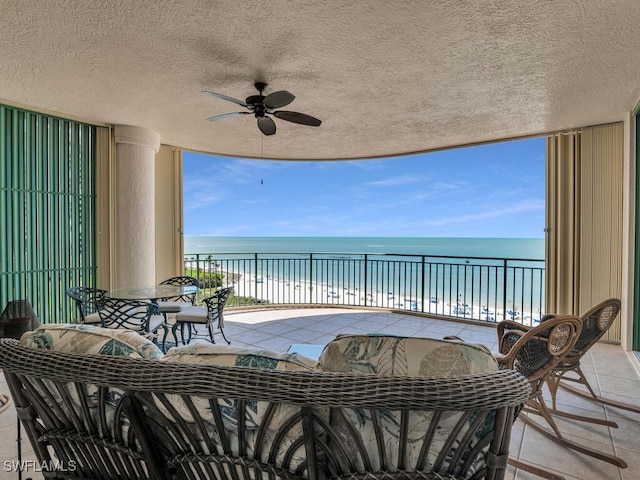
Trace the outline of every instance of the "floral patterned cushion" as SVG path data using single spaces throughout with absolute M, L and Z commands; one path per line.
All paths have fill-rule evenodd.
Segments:
M 192 343 L 185 346 L 171 348 L 163 359 L 167 361 L 174 361 L 186 363 L 231 366 L 241 366 L 270 369 L 285 370 L 315 370 L 318 362 L 296 353 L 281 353 L 264 350 L 252 349 L 227 345 L 218 345 L 207 343 Z
M 265 369 L 315 371 L 318 362 L 296 353 L 282 353 L 231 346 L 202 343 L 193 343 L 182 347 L 172 347 L 161 361 L 166 361 L 209 365 L 236 366 Z M 300 408 L 294 405 L 282 404 L 278 405 L 275 410 L 269 413 L 269 403 L 257 400 L 247 400 L 245 409 L 244 442 L 248 457 L 252 458 L 258 446 L 255 442 L 261 442 L 262 460 L 266 461 L 270 453 L 272 443 L 281 428 L 299 412 Z M 235 399 L 217 398 L 225 433 L 229 440 L 233 454 L 237 455 L 240 451 L 238 431 L 239 402 Z M 160 402 L 156 402 L 159 412 L 171 419 L 176 413 L 181 419 L 192 425 L 192 436 L 200 436 L 192 413 L 182 397 L 170 394 L 169 398 L 173 412 Z M 206 423 L 206 428 L 216 437 L 215 418 L 208 399 L 192 396 L 190 400 L 198 414 Z M 276 464 L 281 465 L 287 451 L 302 434 L 302 425 L 300 421 L 289 426 L 276 457 Z M 304 445 L 299 445 L 289 462 L 288 467 L 293 474 L 294 470 L 306 461 Z M 220 446 L 221 442 L 216 442 L 218 452 L 211 452 L 204 439 L 199 438 L 203 454 L 223 453 Z M 260 392 L 256 392 L 256 398 L 260 398 Z
M 410 376 L 449 376 L 498 370 L 498 364 L 484 345 L 437 339 L 370 334 L 368 335 L 339 335 L 324 348 L 319 360 L 320 365 L 325 371 L 342 372 L 352 372 Z
M 425 338 L 375 335 L 339 335 L 325 347 L 318 362 L 325 371 L 406 376 L 453 376 L 498 370 L 498 364 L 485 346 L 460 342 Z M 364 464 L 352 440 L 353 431 L 357 431 L 374 468 L 382 468 L 377 443 L 379 439 L 385 446 L 387 465 L 393 470 L 399 463 L 400 414 L 396 412 L 378 412 L 378 419 L 374 418 L 370 410 L 356 409 L 345 409 L 345 416 L 336 416 L 330 420 L 345 444 L 353 448 L 351 457 L 355 459 L 358 467 L 362 469 Z M 417 466 L 423 439 L 427 435 L 433 412 L 410 412 L 408 421 L 409 449 L 405 456 L 405 471 L 421 469 Z M 462 416 L 461 412 L 442 412 L 433 440 L 436 448 L 431 448 L 428 452 L 438 452 L 445 444 L 447 437 L 454 429 Z M 429 453 L 426 463 L 427 470 L 436 462 L 435 453 Z M 451 453 L 445 461 L 441 473 L 445 473 L 448 463 L 457 446 L 457 442 L 451 448 Z M 461 439 L 468 430 L 467 426 L 461 429 L 456 438 Z M 380 429 L 375 428 L 378 421 L 382 424 Z M 482 464 L 476 464 L 475 469 L 481 468 Z
M 30 347 L 76 354 L 91 354 L 129 357 L 134 358 L 159 359 L 163 357 L 162 351 L 151 341 L 133 331 L 104 328 L 85 324 L 45 324 L 32 331 L 24 333 L 20 340 L 21 344 Z M 121 389 L 100 387 L 92 384 L 86 385 L 84 396 L 80 398 L 76 386 L 69 383 L 66 387 L 66 395 L 74 411 L 82 411 L 84 401 L 96 424 L 103 424 L 100 409 L 100 389 L 104 390 L 106 429 L 100 429 L 100 435 L 107 438 L 121 438 L 126 445 L 128 441 L 130 424 L 125 415 L 117 421 L 120 428 L 116 431 L 114 419 L 120 409 L 119 404 L 123 400 L 124 393 Z M 54 399 L 41 393 L 43 398 L 47 398 L 49 402 L 55 403 L 68 414 L 69 403 L 63 399 L 61 395 Z M 50 383 L 47 389 L 57 391 Z
M 133 331 L 121 329 L 109 329 L 91 325 L 81 324 L 45 324 L 34 330 L 26 333 L 21 337 L 20 343 L 27 346 L 77 354 L 92 354 L 122 356 L 137 358 L 158 359 L 163 357 L 162 351 L 151 341 Z

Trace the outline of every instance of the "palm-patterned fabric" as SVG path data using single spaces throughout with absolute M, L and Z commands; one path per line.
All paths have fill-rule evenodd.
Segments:
M 224 345 L 211 344 L 202 342 L 189 344 L 185 346 L 171 348 L 162 360 L 174 362 L 284 370 L 303 370 L 312 371 L 317 369 L 317 361 L 296 353 L 282 353 Z M 263 442 L 262 450 L 265 462 L 270 451 L 270 446 L 281 427 L 299 413 L 300 407 L 280 403 L 270 415 L 267 425 L 264 421 L 269 408 L 269 402 L 254 400 L 247 400 L 245 408 L 244 442 L 248 458 L 252 458 L 258 439 Z M 236 455 L 240 452 L 238 432 L 239 403 L 236 399 L 218 398 L 218 404 L 221 412 L 223 425 L 230 442 L 232 453 Z M 189 399 L 195 407 L 199 416 L 211 426 L 210 431 L 215 431 L 215 419 L 208 399 L 193 396 Z M 171 407 L 176 410 L 182 420 L 194 424 L 194 435 L 198 435 L 194 417 L 181 396 L 170 395 Z M 290 447 L 296 439 L 301 437 L 302 425 L 300 421 L 296 425 L 292 425 L 281 442 L 284 447 Z M 290 467 L 292 471 L 305 462 L 306 457 L 304 447 L 300 446 L 291 460 Z M 162 403 L 156 402 L 156 408 L 170 419 L 172 414 Z M 222 450 L 212 453 L 202 441 L 203 454 L 223 454 Z M 283 447 L 275 458 L 277 463 L 283 460 L 285 450 Z M 258 431 L 263 428 L 264 438 Z M 256 398 L 260 398 L 260 392 L 256 392 Z M 216 447 L 221 448 L 219 442 Z
M 339 335 L 325 347 L 319 360 L 320 366 L 327 371 L 342 372 L 353 372 L 408 376 L 436 376 L 440 377 L 498 370 L 498 364 L 484 345 L 437 339 L 369 334 L 371 335 Z
M 461 375 L 499 370 L 497 363 L 486 346 L 455 341 L 371 334 L 367 335 L 339 335 L 325 347 L 319 359 L 319 365 L 325 371 L 402 376 L 422 376 L 437 377 Z M 346 417 L 331 418 L 332 424 L 344 439 L 351 438 L 350 429 L 357 429 L 376 469 L 380 467 L 377 444 L 381 434 L 389 466 L 399 465 L 400 435 L 400 413 L 380 411 L 378 420 L 371 411 L 360 409 L 346 409 Z M 433 416 L 432 412 L 410 412 L 408 434 L 408 451 L 405 456 L 405 470 L 421 469 L 417 464 L 420 454 L 421 441 L 427 433 Z M 442 412 L 433 442 L 440 444 L 429 452 L 438 452 L 461 418 L 461 412 Z M 472 420 L 462 429 L 455 438 L 462 439 Z M 437 458 L 427 457 L 427 465 L 433 465 Z M 354 446 L 353 458 L 359 458 Z M 379 419 L 382 429 L 375 428 Z M 452 445 L 452 454 L 457 446 Z
M 133 331 L 110 329 L 84 324 L 46 324 L 24 334 L 19 343 L 32 348 L 37 348 L 77 354 L 91 354 L 153 359 L 162 358 L 163 353 L 153 342 Z M 105 416 L 106 420 L 105 431 L 100 433 L 106 438 L 116 438 L 120 435 L 126 445 L 129 438 L 128 434 L 130 426 L 128 418 L 122 417 L 116 422 L 116 413 L 123 398 L 124 392 L 118 388 L 99 387 L 91 384 L 85 387 L 86 392 L 81 399 L 75 385 L 67 385 L 63 396 L 48 380 L 43 380 L 45 388 L 50 392 L 55 392 L 52 399 L 65 413 L 68 417 L 73 414 L 68 410 L 70 404 L 75 411 L 83 410 L 83 400 L 87 402 L 86 407 L 98 425 L 101 421 L 100 400 L 102 394 L 105 398 Z M 43 390 L 41 394 L 42 398 L 49 398 Z
M 122 356 L 137 358 L 158 359 L 163 357 L 162 351 L 151 341 L 133 331 L 121 329 L 109 329 L 91 325 L 79 324 L 47 324 L 24 334 L 20 339 L 21 344 L 35 348 L 41 348 L 69 353 L 77 353 Z

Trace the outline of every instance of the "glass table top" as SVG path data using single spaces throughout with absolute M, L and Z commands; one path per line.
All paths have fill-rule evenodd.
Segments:
M 126 300 L 142 300 L 149 299 L 153 301 L 163 298 L 168 298 L 197 293 L 198 287 L 194 286 L 174 285 L 154 285 L 156 286 L 131 287 L 121 288 L 109 291 L 104 295 L 111 298 Z

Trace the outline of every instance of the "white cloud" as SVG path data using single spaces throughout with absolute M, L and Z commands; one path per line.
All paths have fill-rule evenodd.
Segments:
M 401 175 L 403 176 L 391 177 L 385 179 L 367 182 L 363 184 L 364 186 L 385 187 L 393 187 L 423 182 L 427 182 L 429 180 L 428 177 L 415 176 L 409 175 Z
M 545 208 L 544 200 L 533 199 L 505 206 L 495 207 L 490 207 L 483 211 L 470 212 L 463 215 L 442 218 L 425 222 L 431 226 L 441 226 L 466 222 L 476 222 L 487 219 L 500 217 L 530 211 L 537 211 L 544 212 Z

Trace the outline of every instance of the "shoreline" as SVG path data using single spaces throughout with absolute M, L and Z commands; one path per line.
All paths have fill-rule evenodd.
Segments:
M 236 296 L 250 297 L 275 304 L 289 304 L 306 303 L 326 305 L 368 306 L 410 311 L 491 322 L 500 322 L 506 318 L 502 309 L 483 306 L 477 302 L 473 304 L 465 304 L 461 302 L 450 302 L 432 298 L 427 298 L 422 310 L 422 300 L 402 293 L 386 292 L 361 292 L 356 288 L 351 290 L 346 287 L 326 284 L 315 285 L 310 282 L 301 280 L 292 282 L 270 276 L 266 278 L 234 272 L 220 271 L 224 276 L 224 282 L 226 286 L 234 285 Z M 536 324 L 543 314 L 525 312 L 524 317 L 521 312 L 508 310 L 506 319 L 518 321 L 528 325 Z M 230 278 L 238 281 L 229 281 Z

